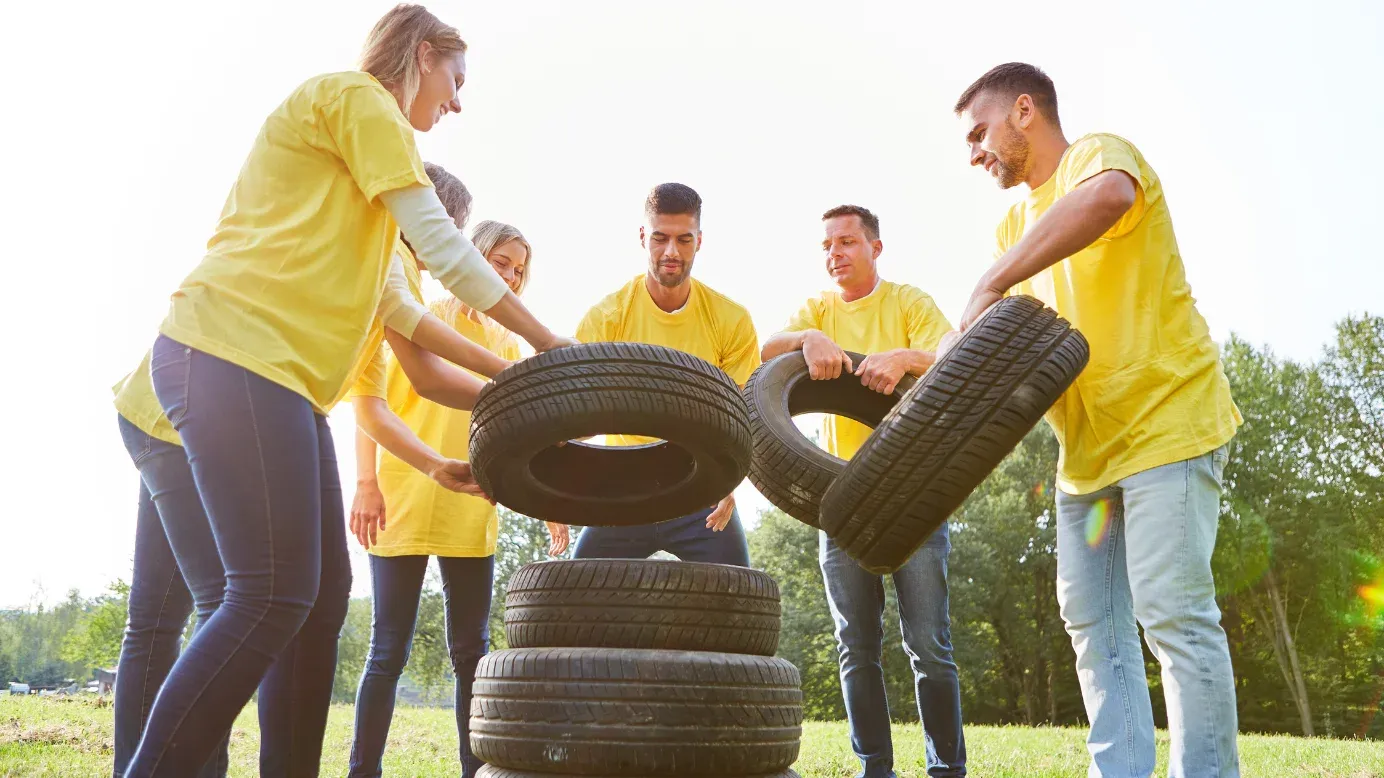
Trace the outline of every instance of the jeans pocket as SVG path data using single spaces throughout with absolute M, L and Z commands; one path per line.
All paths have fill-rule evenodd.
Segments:
M 136 468 L 148 457 L 152 450 L 151 437 L 122 415 L 118 415 L 121 436 L 127 452 Z
M 193 349 L 160 334 L 154 345 L 151 356 L 150 367 L 152 383 L 157 398 L 175 431 L 188 414 L 188 397 Z

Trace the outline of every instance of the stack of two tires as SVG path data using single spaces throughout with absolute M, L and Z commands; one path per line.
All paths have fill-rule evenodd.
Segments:
M 471 747 L 485 764 L 481 778 L 556 778 L 567 776 L 614 778 L 793 778 L 801 734 L 802 710 L 799 672 L 790 662 L 774 658 L 780 631 L 779 590 L 773 579 L 760 571 L 730 566 L 655 560 L 594 560 L 540 562 L 521 569 L 512 578 L 506 600 L 506 634 L 510 649 L 489 654 L 478 667 L 471 711 Z

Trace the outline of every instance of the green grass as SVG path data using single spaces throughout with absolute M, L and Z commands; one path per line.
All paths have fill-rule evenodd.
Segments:
M 112 744 L 111 707 L 90 699 L 67 700 L 4 696 L 0 698 L 0 776 L 95 776 L 109 774 Z M 983 778 L 1072 778 L 1086 775 L 1083 729 L 972 726 L 967 731 L 971 775 Z M 1245 778 L 1278 777 L 1384 778 L 1384 743 L 1249 735 L 1239 738 Z M 454 776 L 456 772 L 456 735 L 451 713 L 443 709 L 397 708 L 385 761 L 385 774 L 399 776 Z M 801 755 L 795 769 L 805 778 L 852 778 L 858 763 L 851 752 L 845 723 L 838 722 L 805 724 Z M 333 706 L 323 753 L 323 776 L 344 775 L 349 750 L 353 710 L 350 706 Z M 249 778 L 257 774 L 258 733 L 253 707 L 241 714 L 232 735 L 230 776 Z M 915 726 L 895 725 L 897 770 L 906 778 L 924 776 L 921 736 Z M 1167 737 L 1159 732 L 1160 775 L 1166 772 Z

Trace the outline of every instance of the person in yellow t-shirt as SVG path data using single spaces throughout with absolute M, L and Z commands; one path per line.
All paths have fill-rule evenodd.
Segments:
M 921 376 L 931 364 L 940 339 L 952 328 L 931 297 L 917 288 L 881 279 L 877 264 L 883 250 L 878 216 L 864 207 L 843 204 L 823 214 L 825 234 L 822 244 L 825 268 L 837 289 L 808 300 L 782 331 L 766 340 L 761 354 L 764 361 L 801 349 L 813 380 L 836 379 L 844 373 L 858 375 L 864 387 L 891 394 L 905 374 Z M 898 597 L 901 630 L 914 674 L 916 696 L 934 776 L 964 776 L 966 763 L 958 673 L 951 647 L 947 571 L 950 548 L 949 529 L 945 523 L 892 577 Z M 838 642 L 842 689 L 850 724 L 852 744 L 866 775 L 891 775 L 894 758 L 881 657 L 883 650 L 882 620 L 885 608 L 883 577 L 864 570 L 824 533 L 819 533 L 819 560 Z M 852 457 L 870 434 L 870 428 L 852 420 L 829 415 L 824 418 L 823 443 L 830 453 L 845 460 Z M 866 355 L 856 366 L 847 350 Z
M 640 243 L 647 253 L 647 270 L 593 306 L 578 325 L 577 339 L 585 343 L 617 341 L 645 343 L 677 349 L 701 358 L 725 371 L 741 387 L 759 363 L 759 345 L 750 315 L 745 308 L 691 277 L 694 261 L 702 243 L 700 196 L 690 187 L 675 182 L 656 185 L 645 201 L 645 223 L 640 229 Z M 586 527 L 578 537 L 573 558 L 645 558 L 663 550 L 683 560 L 749 566 L 748 547 L 732 493 L 702 511 L 677 519 L 637 527 Z M 634 436 L 608 435 L 605 442 L 612 445 L 637 445 L 648 440 Z
M 140 496 L 127 625 L 118 667 L 126 681 L 117 686 L 114 698 L 114 770 L 125 773 L 143 733 L 146 715 L 178 653 L 178 643 L 190 611 L 195 605 L 199 630 L 222 603 L 226 581 L 215 540 L 180 439 L 160 409 L 149 381 L 148 358 L 116 387 L 115 402 L 122 437 L 140 475 Z M 263 723 L 261 765 L 265 772 L 310 773 L 317 768 L 334 670 L 330 661 L 297 666 L 296 660 L 333 654 L 340 625 L 329 620 L 342 611 L 325 605 L 348 596 L 350 584 L 348 560 L 325 555 L 319 596 L 306 624 L 259 685 L 259 709 Z M 388 337 L 408 377 L 434 401 L 458 408 L 470 408 L 483 385 L 474 376 L 442 362 L 441 357 L 492 376 L 509 363 L 460 336 L 423 307 L 418 264 L 401 238 L 399 272 L 404 294 L 417 303 L 400 315 L 391 314 L 383 300 L 368 340 L 378 346 Z M 439 166 L 428 164 L 424 167 L 447 211 L 465 219 L 471 198 L 460 182 Z M 458 489 L 465 476 L 466 462 L 434 457 L 428 472 L 448 489 Z M 225 776 L 227 766 L 225 739 L 197 775 L 203 778 Z M 383 352 L 370 347 L 379 358 L 353 367 L 352 375 L 383 370 Z
M 314 76 L 296 87 L 265 120 L 233 185 L 201 261 L 174 293 L 150 356 L 150 377 L 160 405 L 182 441 L 227 579 L 224 601 L 174 664 L 157 697 L 127 776 L 190 775 L 202 767 L 274 662 L 303 628 L 322 636 L 322 650 L 293 658 L 300 668 L 333 664 L 335 630 L 344 620 L 346 599 L 339 581 L 324 582 L 323 570 L 339 570 L 347 556 L 342 500 L 326 410 L 342 392 L 363 349 L 388 279 L 396 236 L 402 231 L 430 271 L 447 289 L 542 350 L 568 343 L 535 319 L 448 217 L 424 171 L 413 137 L 460 108 L 456 95 L 466 76 L 465 41 L 420 5 L 399 5 L 382 17 L 368 37 L 359 70 Z M 459 487 L 480 492 L 468 471 Z M 321 684 L 329 697 L 332 673 Z
M 428 475 L 434 462 L 468 456 L 470 413 L 441 406 L 421 397 L 400 360 L 390 360 L 386 369 L 366 371 L 350 393 L 362 434 L 357 435 L 357 486 L 350 523 L 359 541 L 369 551 L 374 610 L 368 662 L 358 688 L 354 737 L 348 775 L 379 775 L 399 678 L 407 662 L 429 555 L 437 557 L 443 585 L 447 646 L 456 678 L 455 709 L 463 777 L 473 777 L 483 764 L 470 752 L 469 717 L 475 667 L 489 647 L 489 619 L 498 523 L 496 507 L 486 500 L 448 490 Z M 515 294 L 521 295 L 530 278 L 532 253 L 528 242 L 516 227 L 487 220 L 476 227 L 471 239 Z M 463 336 L 485 347 L 503 363 L 520 358 L 517 338 L 475 310 L 451 299 L 432 305 L 432 312 Z M 548 524 L 553 536 L 550 553 L 560 556 L 567 547 L 567 526 Z
M 955 105 L 970 151 L 970 164 L 988 171 L 1003 189 L 1025 184 L 1030 193 L 1012 207 L 998 229 L 995 262 L 981 277 L 959 323 L 964 332 L 988 306 L 1011 291 L 1035 296 L 1074 324 L 1091 344 L 1089 365 L 1047 415 L 1061 446 L 1057 479 L 1058 601 L 1075 650 L 1090 729 L 1091 775 L 1149 775 L 1155 767 L 1154 727 L 1136 620 L 1161 665 L 1171 740 L 1172 775 L 1237 777 L 1237 713 L 1232 665 L 1217 606 L 1211 566 L 1228 445 L 1241 422 L 1214 342 L 1191 294 L 1161 181 L 1143 155 L 1128 141 L 1110 134 L 1090 134 L 1069 144 L 1061 126 L 1053 81 L 1032 65 L 1012 63 L 995 67 L 968 88 Z

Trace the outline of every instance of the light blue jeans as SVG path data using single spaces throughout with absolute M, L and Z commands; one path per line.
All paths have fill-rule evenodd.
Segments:
M 1171 741 L 1170 778 L 1239 778 L 1236 695 L 1231 661 L 1214 594 L 1211 561 L 1217 531 L 1222 477 L 1228 450 L 1224 447 L 1202 456 L 1137 473 L 1099 491 L 1077 497 L 1058 492 L 1058 553 L 1057 594 L 1062 616 L 1073 643 L 1080 686 L 1091 727 L 1088 740 L 1090 778 L 1149 778 L 1155 769 L 1154 723 L 1137 624 L 1143 627 L 1145 639 L 1161 666 Z

